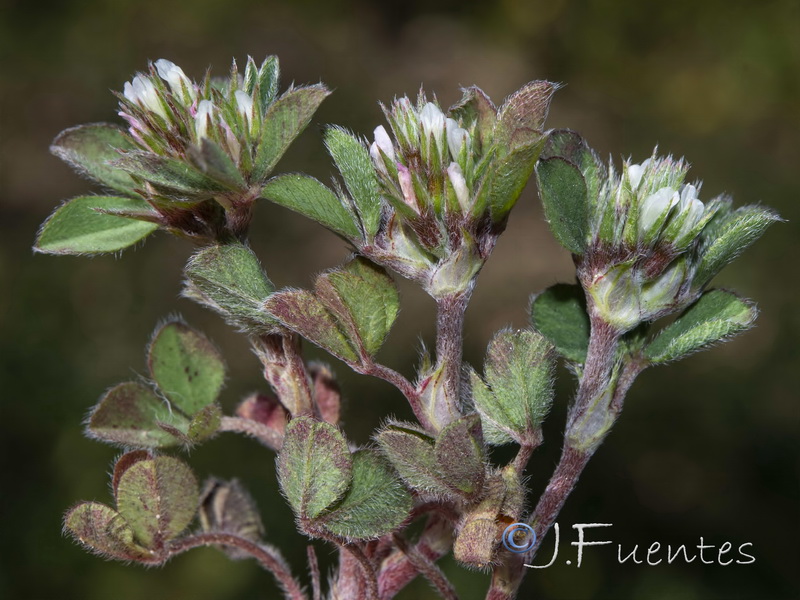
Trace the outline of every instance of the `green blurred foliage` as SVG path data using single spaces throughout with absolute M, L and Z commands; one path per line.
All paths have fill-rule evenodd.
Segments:
M 520 596 L 556 600 L 572 598 L 791 598 L 797 594 L 800 413 L 797 390 L 800 280 L 791 266 L 800 252 L 797 228 L 800 150 L 800 5 L 795 0 L 674 2 L 643 1 L 397 0 L 374 4 L 356 0 L 257 1 L 253 0 L 75 0 L 70 2 L 6 0 L 0 20 L 0 119 L 0 363 L 3 490 L 1 496 L 0 597 L 27 599 L 227 599 L 276 597 L 272 580 L 250 561 L 231 562 L 216 550 L 197 550 L 156 571 L 128 567 L 89 556 L 60 534 L 62 511 L 79 500 L 110 501 L 106 473 L 116 450 L 82 438 L 81 418 L 107 387 L 145 371 L 143 349 L 156 322 L 177 310 L 219 344 L 231 369 L 221 402 L 229 411 L 246 392 L 264 388 L 256 359 L 217 317 L 178 298 L 180 273 L 191 248 L 160 235 L 121 257 L 78 259 L 30 255 L 35 229 L 59 201 L 93 189 L 46 151 L 57 132 L 78 123 L 117 120 L 112 94 L 151 58 L 167 57 L 198 78 L 209 63 L 224 73 L 232 56 L 279 54 L 286 81 L 325 82 L 336 90 L 317 115 L 316 124 L 337 123 L 367 135 L 381 120 L 377 103 L 426 85 L 446 105 L 459 98 L 458 85 L 479 84 L 497 101 L 529 80 L 542 77 L 569 84 L 555 96 L 549 126 L 577 128 L 600 153 L 643 159 L 657 142 L 661 152 L 684 155 L 696 165 L 689 176 L 705 179 L 703 198 L 729 191 L 739 204 L 764 201 L 790 221 L 776 226 L 717 280 L 757 301 L 762 311 L 756 329 L 724 347 L 643 374 L 616 429 L 591 464 L 561 516 L 562 553 L 555 567 L 531 572 Z M 466 359 L 478 366 L 493 331 L 507 324 L 524 326 L 528 294 L 572 277 L 570 260 L 547 231 L 530 185 L 481 280 L 467 318 Z M 283 547 L 296 572 L 304 575 L 305 544 L 293 530 L 291 513 L 277 491 L 273 456 L 253 442 L 225 435 L 193 451 L 189 458 L 199 476 L 240 477 L 252 490 L 261 507 L 269 541 Z M 310 285 L 313 273 L 336 265 L 348 252 L 336 238 L 282 208 L 261 204 L 252 233 L 253 245 L 276 285 Z M 564 564 L 576 521 L 614 523 L 604 534 L 627 549 L 641 544 L 754 543 L 755 565 L 618 565 L 615 546 L 588 548 L 582 569 Z M 408 419 L 411 412 L 386 384 L 354 375 L 332 360 L 346 392 L 345 426 L 351 438 L 363 444 L 387 412 Z M 432 343 L 433 302 L 403 282 L 402 312 L 381 357 L 409 375 L 421 339 Z M 530 469 L 532 490 L 539 493 L 556 461 L 566 405 L 573 391 L 569 373 L 562 372 L 545 440 Z M 278 166 L 277 173 L 301 169 L 324 179 L 332 172 L 317 125 L 310 127 Z M 448 558 L 443 563 L 466 600 L 484 597 L 485 575 L 462 570 Z M 415 582 L 402 598 L 434 597 L 425 582 Z M 325 569 L 332 563 L 329 549 L 318 546 Z

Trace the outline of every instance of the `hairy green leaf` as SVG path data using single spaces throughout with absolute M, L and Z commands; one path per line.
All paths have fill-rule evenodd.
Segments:
M 35 251 L 51 254 L 89 254 L 115 252 L 129 247 L 148 236 L 158 228 L 156 224 L 112 214 L 106 214 L 100 211 L 115 212 L 119 211 L 150 212 L 150 206 L 143 200 L 139 199 L 104 196 L 85 196 L 71 199 L 57 209 L 43 225 L 36 240 Z
M 168 447 L 176 444 L 181 441 L 163 429 L 159 424 L 166 424 L 185 432 L 189 426 L 189 419 L 179 411 L 171 407 L 148 387 L 139 382 L 128 382 L 117 385 L 106 393 L 92 411 L 87 426 L 87 434 L 104 441 L 131 447 L 149 448 Z
M 254 181 L 263 181 L 268 176 L 294 139 L 305 129 L 321 103 L 331 92 L 324 86 L 320 84 L 291 89 L 271 104 L 264 116 L 261 139 L 259 143 L 254 164 L 253 177 Z M 262 73 L 265 79 L 270 79 L 270 70 L 268 66 L 266 71 L 262 67 Z M 274 64 L 275 80 L 277 80 L 277 60 Z
M 359 239 L 361 235 L 354 216 L 336 195 L 326 186 L 317 180 L 309 176 L 294 174 L 289 174 L 276 177 L 267 182 L 262 191 L 262 196 L 267 199 L 301 214 L 318 222 L 337 233 L 351 239 Z
M 352 477 L 352 460 L 345 438 L 337 428 L 327 423 L 317 421 L 309 417 L 300 417 L 292 420 L 287 426 L 283 445 L 278 457 L 278 479 L 283 492 L 297 516 L 302 519 L 314 519 L 343 496 L 349 487 Z
M 112 558 L 125 561 L 150 558 L 150 553 L 135 542 L 133 531 L 128 523 L 113 509 L 101 503 L 93 502 L 83 502 L 74 507 L 67 512 L 64 519 L 64 528 L 80 543 L 94 553 L 105 558 Z
M 476 414 L 471 414 L 455 421 L 444 427 L 437 437 L 435 445 L 435 457 L 442 480 L 452 491 L 468 500 L 473 499 L 482 492 L 482 487 L 485 477 L 486 467 L 479 437 L 480 433 L 480 417 Z
M 185 270 L 187 281 L 183 294 L 217 311 L 230 323 L 250 332 L 267 332 L 275 329 L 276 323 L 263 309 L 263 303 L 275 290 L 274 286 L 263 271 L 255 254 L 246 246 L 240 243 L 208 246 L 192 256 Z
M 530 178 L 546 139 L 543 135 L 533 136 L 529 142 L 518 146 L 506 155 L 496 159 L 489 168 L 493 170 L 489 195 L 489 204 L 493 220 L 497 222 L 505 218 L 514 206 Z
M 335 319 L 326 308 L 324 304 L 312 293 L 305 290 L 283 290 L 272 294 L 265 304 L 265 309 L 285 326 L 301 335 L 310 341 L 346 362 L 356 362 L 358 358 L 356 351 L 350 345 Z
M 560 156 L 540 160 L 536 168 L 539 187 L 539 194 L 544 208 L 545 216 L 553 233 L 561 245 L 574 254 L 581 254 L 585 251 L 588 226 L 589 201 L 586 182 L 578 167 Z
M 330 533 L 348 539 L 373 539 L 390 533 L 399 527 L 408 516 L 412 507 L 412 497 L 376 451 L 366 449 L 355 452 L 352 456 L 352 483 L 346 495 L 332 510 L 321 517 L 322 524 Z
M 675 321 L 659 332 L 656 336 L 644 349 L 644 357 L 654 364 L 664 363 L 682 358 L 716 343 L 723 341 L 750 328 L 755 320 L 758 312 L 753 303 L 725 290 L 714 290 L 704 293 L 698 301 L 692 305 Z
M 558 352 L 566 359 L 579 364 L 585 363 L 589 342 L 590 324 L 587 312 L 584 292 L 579 285 L 556 284 L 533 298 L 530 309 L 532 325 L 553 344 Z
M 398 313 L 399 307 L 399 297 L 394 282 L 384 269 L 361 257 L 351 261 L 342 268 L 333 270 L 323 274 L 316 281 L 316 295 L 339 320 L 343 330 L 347 333 L 353 345 L 362 349 L 371 355 L 375 354 L 381 347 Z
M 259 95 L 259 100 L 262 113 L 274 102 L 277 95 L 279 83 L 279 73 L 280 73 L 278 57 L 273 55 L 266 58 L 260 67 L 258 75 Z
M 394 423 L 381 430 L 375 438 L 385 456 L 406 484 L 411 488 L 417 491 L 441 497 L 447 497 L 451 495 L 450 489 L 442 482 L 434 449 L 435 440 L 416 428 L 413 424 Z
M 758 206 L 745 206 L 734 211 L 723 213 L 714 218 L 701 235 L 700 259 L 694 279 L 696 285 L 700 286 L 704 285 L 714 277 L 721 269 L 732 261 L 761 236 L 771 224 L 781 219 L 777 213 L 770 209 Z
M 156 331 L 148 352 L 148 364 L 151 373 L 163 394 L 188 415 L 194 415 L 216 400 L 222 388 L 225 376 L 225 365 L 219 352 L 207 338 L 181 321 L 170 321 Z
M 235 188 L 231 183 L 218 180 L 181 160 L 142 151 L 130 151 L 113 161 L 111 165 L 128 173 L 136 179 L 145 181 L 155 188 L 161 195 L 188 200 L 200 201 L 211 198 L 220 193 L 228 191 Z
M 363 143 L 347 131 L 338 127 L 330 127 L 326 133 L 325 141 L 327 148 L 344 180 L 347 188 L 354 202 L 364 227 L 367 238 L 372 239 L 378 230 L 381 217 L 381 195 L 379 183 L 373 164 L 368 152 Z
M 521 146 L 530 144 L 541 136 L 542 129 L 548 113 L 551 99 L 553 94 L 558 87 L 552 83 L 547 81 L 532 81 L 510 96 L 506 100 L 499 110 L 494 135 L 494 141 L 500 152 L 504 153 Z
M 135 146 L 123 129 L 115 125 L 103 123 L 96 123 L 74 127 L 64 131 L 56 137 L 50 149 L 52 153 L 93 179 L 110 188 L 129 195 L 133 195 L 136 184 L 127 173 L 110 165 L 109 162 L 121 157 L 119 150 L 125 151 L 134 150 Z
M 555 365 L 553 346 L 540 334 L 529 330 L 516 331 L 505 330 L 498 333 L 489 344 L 484 370 L 484 377 L 486 386 L 482 386 L 480 380 L 474 372 L 470 375 L 473 386 L 473 401 L 484 423 L 489 426 L 485 428 L 487 441 L 497 444 L 506 443 L 512 439 L 520 443 L 534 443 L 536 435 L 551 405 L 553 397 L 552 373 Z
M 148 548 L 160 548 L 163 544 L 176 537 L 190 524 L 196 514 L 199 502 L 198 484 L 190 468 L 180 460 L 169 456 L 159 456 L 148 460 L 141 460 L 134 463 L 120 476 L 116 493 L 117 509 L 130 526 L 138 542 Z

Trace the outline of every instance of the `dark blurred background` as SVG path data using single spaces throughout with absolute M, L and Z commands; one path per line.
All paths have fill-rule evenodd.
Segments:
M 591 464 L 561 516 L 562 553 L 554 567 L 529 573 L 520 599 L 785 599 L 799 597 L 797 537 L 800 533 L 798 369 L 798 211 L 800 152 L 800 3 L 793 1 L 487 1 L 392 0 L 378 4 L 355 0 L 262 1 L 248 0 L 73 0 L 69 2 L 4 0 L 0 17 L 2 119 L 0 177 L 0 377 L 2 444 L 0 598 L 132 600 L 147 599 L 233 600 L 278 597 L 273 580 L 250 561 L 231 562 L 214 549 L 195 550 L 154 571 L 94 559 L 61 535 L 61 514 L 82 498 L 109 502 L 107 473 L 116 450 L 83 438 L 81 420 L 105 388 L 144 372 L 143 348 L 158 320 L 176 311 L 210 335 L 224 351 L 231 373 L 222 401 L 229 411 L 245 393 L 264 388 L 255 357 L 217 317 L 179 298 L 181 269 L 191 248 L 161 234 L 119 257 L 81 259 L 31 255 L 35 230 L 59 201 L 94 189 L 47 152 L 56 133 L 78 123 L 118 120 L 112 94 L 150 59 L 168 57 L 197 79 L 209 64 L 222 75 L 232 59 L 279 54 L 285 83 L 323 81 L 336 90 L 277 170 L 303 170 L 327 180 L 333 170 L 321 144 L 320 125 L 334 122 L 366 134 L 383 120 L 376 102 L 426 86 L 446 106 L 460 98 L 459 86 L 477 84 L 498 101 L 531 79 L 544 78 L 568 84 L 556 94 L 548 125 L 579 129 L 603 156 L 646 158 L 657 143 L 661 152 L 685 155 L 694 165 L 690 177 L 704 180 L 703 199 L 728 191 L 740 203 L 764 202 L 786 217 L 717 280 L 757 301 L 762 311 L 756 329 L 722 347 L 643 375 L 632 390 L 623 418 Z M 505 325 L 525 326 L 529 294 L 572 277 L 570 259 L 547 232 L 533 186 L 529 186 L 481 279 L 467 317 L 466 358 L 477 366 L 492 332 Z M 225 435 L 193 451 L 189 459 L 200 476 L 242 477 L 260 503 L 271 543 L 283 547 L 295 571 L 305 576 L 304 547 L 274 481 L 274 456 L 251 441 Z M 280 285 L 308 286 L 314 273 L 334 265 L 347 254 L 341 242 L 315 224 L 267 203 L 260 205 L 251 238 L 272 279 Z M 614 523 L 592 539 L 611 539 L 627 553 L 635 545 L 666 544 L 752 544 L 752 565 L 619 565 L 615 545 L 587 549 L 581 569 L 563 562 L 574 555 L 572 523 Z M 411 414 L 388 384 L 354 375 L 334 361 L 348 400 L 344 428 L 360 444 L 389 412 L 407 419 Z M 410 375 L 422 340 L 432 343 L 433 302 L 403 282 L 403 311 L 383 354 L 384 361 Z M 564 371 L 543 447 L 531 464 L 531 489 L 538 496 L 556 461 L 572 380 Z M 446 570 L 466 600 L 482 598 L 488 579 L 444 560 Z M 422 581 L 403 593 L 405 599 L 434 597 Z M 330 565 L 330 549 L 316 545 L 325 564 Z M 549 558 L 550 541 L 538 561 Z

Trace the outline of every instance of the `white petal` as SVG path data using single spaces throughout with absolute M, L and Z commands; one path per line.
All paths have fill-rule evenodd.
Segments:
M 665 212 L 670 210 L 680 199 L 678 192 L 668 187 L 664 187 L 647 197 L 642 203 L 640 207 L 639 218 L 639 230 L 642 235 L 649 231 Z
M 462 149 L 468 138 L 468 132 L 459 126 L 455 120 L 448 118 L 446 121 L 446 128 L 448 144 L 452 158 L 454 159 L 458 159 Z
M 195 119 L 195 127 L 196 135 L 199 140 L 207 136 L 207 131 L 209 119 L 213 117 L 215 107 L 211 101 L 207 100 L 203 100 L 199 103 Z
M 248 127 L 252 127 L 253 117 L 253 108 L 254 104 L 251 96 L 242 90 L 237 90 L 234 95 L 237 105 L 237 110 L 246 120 Z
M 428 102 L 422 109 L 419 114 L 420 122 L 426 136 L 432 134 L 435 139 L 439 139 L 443 134 L 445 125 L 445 118 L 443 113 L 435 104 Z
M 193 100 L 195 96 L 194 89 L 192 83 L 179 66 L 166 59 L 160 59 L 155 62 L 155 66 L 159 76 L 166 81 L 174 95 L 183 99 L 184 87 Z
M 374 138 L 377 145 L 390 160 L 394 161 L 395 155 L 392 140 L 383 126 L 377 126 L 374 131 Z
M 453 162 L 448 166 L 447 170 L 448 176 L 453 187 L 458 201 L 462 209 L 463 213 L 468 213 L 471 207 L 470 204 L 469 191 L 467 188 L 466 182 L 460 167 L 457 163 Z
M 372 160 L 373 164 L 378 171 L 384 174 L 388 173 L 386 166 L 383 159 L 383 155 L 379 147 L 376 142 L 373 142 L 370 147 L 370 156 Z
M 628 166 L 627 172 L 629 181 L 632 189 L 635 190 L 639 187 L 644 171 L 644 167 L 638 164 L 632 164 Z

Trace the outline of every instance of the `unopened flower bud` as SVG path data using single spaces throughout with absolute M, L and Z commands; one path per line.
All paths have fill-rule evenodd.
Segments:
M 160 77 L 167 82 L 173 94 L 179 98 L 184 99 L 185 94 L 188 94 L 188 98 L 191 102 L 196 98 L 196 94 L 193 84 L 185 74 L 182 69 L 170 61 L 165 59 L 160 59 L 155 62 L 155 66 Z
M 195 119 L 195 129 L 198 142 L 207 136 L 209 122 L 213 117 L 215 111 L 215 107 L 211 101 L 207 100 L 203 100 L 199 103 Z
M 471 207 L 469 193 L 464 176 L 460 167 L 457 163 L 453 162 L 447 167 L 447 174 L 455 192 L 455 194 L 463 213 L 465 214 L 469 213 Z
M 127 99 L 145 109 L 155 113 L 166 119 L 167 115 L 153 83 L 147 77 L 140 75 L 136 75 L 132 81 L 124 83 L 123 94 Z
M 252 128 L 253 118 L 253 109 L 254 105 L 252 97 L 242 90 L 237 90 L 234 94 L 238 112 L 245 120 L 248 128 Z
M 641 293 L 641 320 L 649 320 L 657 316 L 664 310 L 674 305 L 686 275 L 687 269 L 685 260 L 677 259 L 655 281 L 643 285 Z
M 433 136 L 436 144 L 439 145 L 445 128 L 445 117 L 441 110 L 434 104 L 428 101 L 419 113 L 420 121 L 425 137 Z
M 450 152 L 453 159 L 457 160 L 468 137 L 468 132 L 464 129 L 458 126 L 458 123 L 449 117 L 446 121 L 446 125 L 447 139 Z
M 647 159 L 640 164 L 630 164 L 627 169 L 627 173 L 632 191 L 638 189 L 644 173 L 651 161 L 651 159 Z
M 663 187 L 646 198 L 642 203 L 640 207 L 639 218 L 639 231 L 641 236 L 646 236 L 656 224 L 663 221 L 666 215 L 679 201 L 680 197 L 677 191 L 667 187 Z
M 405 203 L 417 213 L 419 213 L 419 206 L 414 189 L 411 173 L 405 166 L 398 164 L 398 178 Z
M 390 160 L 395 161 L 395 155 L 393 145 L 390 137 L 383 126 L 379 126 L 374 129 L 374 134 L 376 150 L 380 149 Z M 383 164 L 382 160 L 378 161 Z M 375 160 L 374 155 L 372 160 Z

